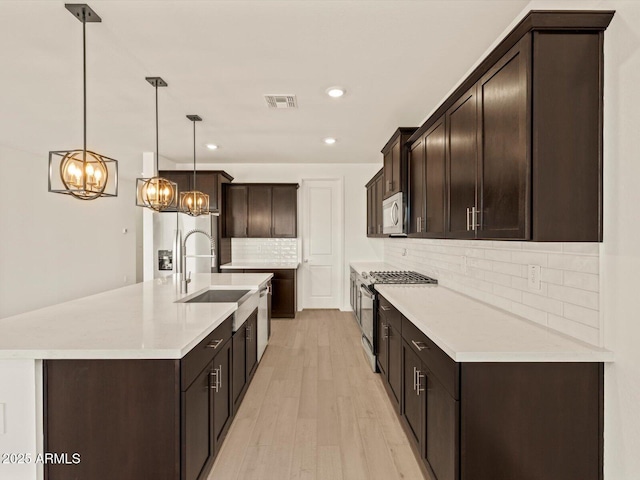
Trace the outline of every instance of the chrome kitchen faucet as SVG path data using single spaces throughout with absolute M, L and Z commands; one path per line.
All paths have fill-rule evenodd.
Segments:
M 191 281 L 190 274 L 187 277 L 186 270 L 186 257 L 209 258 L 216 259 L 215 250 L 215 241 L 213 237 L 205 231 L 196 229 L 190 231 L 186 234 L 182 243 L 182 252 L 180 266 L 180 293 L 187 293 L 188 289 L 188 285 Z M 192 255 L 188 256 L 186 253 L 186 242 L 190 235 L 197 233 L 205 235 L 209 239 L 211 247 L 210 255 Z

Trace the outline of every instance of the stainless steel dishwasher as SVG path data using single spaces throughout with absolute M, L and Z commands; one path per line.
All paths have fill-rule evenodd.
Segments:
M 268 330 L 268 311 L 269 295 L 271 295 L 271 283 L 261 288 L 258 306 L 257 335 L 258 360 L 259 362 L 267 346 L 269 333 Z

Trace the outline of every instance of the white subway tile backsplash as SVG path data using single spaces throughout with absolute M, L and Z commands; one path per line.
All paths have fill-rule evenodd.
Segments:
M 497 307 L 502 308 L 536 323 L 553 328 L 563 333 L 596 345 L 600 345 L 599 292 L 599 243 L 543 243 L 498 241 L 403 239 L 385 239 L 384 262 L 399 268 L 417 271 L 437 278 L 440 284 Z M 541 266 L 539 291 L 528 286 L 527 266 L 531 264 Z M 466 273 L 463 265 L 466 256 Z M 407 256 L 401 255 L 407 248 Z
M 548 259 L 548 266 L 552 268 L 588 273 L 597 274 L 599 273 L 599 259 L 598 255 L 593 256 L 589 255 L 565 254 L 549 254 Z
M 597 275 L 585 273 L 566 271 L 564 275 L 563 281 L 564 285 L 581 289 L 586 290 L 597 292 L 599 291 L 599 276 Z
M 599 311 L 568 303 L 564 305 L 564 317 L 571 320 L 596 328 L 599 328 Z
M 299 239 L 293 238 L 232 238 L 232 262 L 294 262 L 299 261 L 298 252 Z
M 511 262 L 524 265 L 534 264 L 532 265 L 539 265 L 542 267 L 546 267 L 548 262 L 548 256 L 546 253 L 542 253 L 527 251 L 520 252 L 513 252 Z
M 590 327 L 580 323 L 572 321 L 566 318 L 550 314 L 548 317 L 548 326 L 565 334 L 591 344 L 599 344 L 599 329 Z
M 581 243 L 577 242 L 575 243 L 567 243 L 563 244 L 563 252 L 568 253 L 574 253 L 594 255 L 598 255 L 600 246 L 599 243 Z
M 562 315 L 563 311 L 563 304 L 559 301 L 542 295 L 538 295 L 527 292 L 523 292 L 522 303 L 529 306 L 551 313 L 559 315 Z
M 566 303 L 582 306 L 596 310 L 598 309 L 599 299 L 598 293 L 565 286 L 554 285 L 550 285 L 548 289 L 548 296 L 552 298 L 560 300 Z

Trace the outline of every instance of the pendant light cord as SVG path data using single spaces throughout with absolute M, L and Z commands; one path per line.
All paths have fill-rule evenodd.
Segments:
M 156 164 L 155 175 L 158 176 L 159 174 L 159 133 L 158 110 L 158 85 L 159 81 L 155 79 L 155 90 L 156 116 L 155 120 L 156 122 L 156 157 L 155 155 Z
M 83 162 L 86 162 L 87 140 L 87 99 L 86 76 L 86 11 L 83 7 L 82 13 L 83 35 Z
M 193 190 L 196 191 L 196 122 L 194 119 L 193 124 L 193 134 L 194 142 L 193 149 L 194 167 L 193 186 Z

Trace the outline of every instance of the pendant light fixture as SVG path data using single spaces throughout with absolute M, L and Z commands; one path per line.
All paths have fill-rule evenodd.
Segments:
M 202 121 L 202 118 L 197 115 L 187 115 L 188 119 L 193 122 L 193 136 L 194 140 L 193 157 L 193 182 L 191 191 L 180 193 L 180 211 L 189 215 L 192 216 L 208 215 L 210 213 L 209 208 L 209 195 L 208 195 L 197 190 L 196 185 L 196 122 Z
M 116 197 L 118 192 L 118 163 L 115 159 L 87 150 L 87 109 L 86 66 L 86 23 L 96 23 L 101 22 L 101 18 L 87 4 L 65 4 L 66 9 L 82 22 L 83 52 L 83 148 L 74 150 L 54 151 L 49 152 L 48 192 L 67 194 L 82 200 L 91 200 L 101 197 Z
M 160 77 L 146 77 L 146 80 L 155 88 L 156 122 L 156 140 L 155 163 L 155 175 L 150 178 L 137 178 L 137 188 L 136 205 L 148 208 L 158 212 L 170 209 L 175 211 L 178 203 L 177 188 L 177 184 L 165 178 L 159 176 L 159 151 L 158 106 L 158 88 L 169 85 Z

